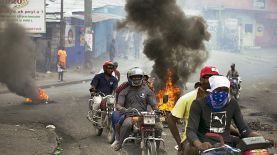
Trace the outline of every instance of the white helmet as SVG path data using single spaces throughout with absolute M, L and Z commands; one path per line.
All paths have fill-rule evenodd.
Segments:
M 142 69 L 139 68 L 139 67 L 135 67 L 131 69 L 127 72 L 127 78 L 130 85 L 135 87 L 137 86 L 141 86 L 143 83 L 143 78 L 144 74 L 142 70 Z M 134 78 L 135 77 L 137 78 Z

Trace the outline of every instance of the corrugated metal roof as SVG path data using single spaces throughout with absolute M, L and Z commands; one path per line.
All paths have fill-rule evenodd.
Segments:
M 94 23 L 106 20 L 113 19 L 119 19 L 119 20 L 123 19 L 123 17 L 111 14 L 103 13 L 92 13 L 92 22 Z M 60 15 L 58 14 L 46 14 L 46 22 L 60 22 Z M 84 20 L 84 16 L 82 15 L 74 15 L 74 13 L 71 17 L 79 19 Z
M 68 12 L 84 11 L 84 0 L 64 0 L 64 8 L 63 8 L 65 13 Z M 126 2 L 124 1 L 126 0 L 92 0 L 92 8 L 98 8 L 107 5 L 124 6 Z M 46 12 L 49 13 L 60 12 L 60 10 L 61 0 L 46 0 Z

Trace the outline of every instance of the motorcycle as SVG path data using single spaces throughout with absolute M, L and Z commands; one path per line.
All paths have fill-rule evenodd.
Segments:
M 201 155 L 268 155 L 276 153 L 272 148 L 272 144 L 263 137 L 250 137 L 241 139 L 240 143 L 237 146 L 237 148 L 232 147 L 224 143 L 222 136 L 218 134 L 212 133 L 207 133 L 206 136 L 209 137 L 214 137 L 218 139 L 219 139 L 220 143 L 217 143 L 213 145 L 213 148 L 205 150 L 206 151 L 200 152 L 198 153 Z
M 129 137 L 125 138 L 122 144 L 122 148 L 124 148 L 125 143 L 128 141 L 133 140 L 136 144 L 140 144 L 141 151 L 142 155 L 157 155 L 157 149 L 159 146 L 161 141 L 163 143 L 163 147 L 165 147 L 164 140 L 160 137 L 155 137 L 155 126 L 156 122 L 159 118 L 159 116 L 163 113 L 159 111 L 147 112 L 140 112 L 136 109 L 132 109 L 132 112 L 127 115 L 132 118 L 132 125 L 133 123 L 132 133 Z
M 107 134 L 107 139 L 109 143 L 113 143 L 114 139 L 114 132 L 112 126 L 111 115 L 114 110 L 115 99 L 114 95 L 106 95 L 103 93 L 100 92 L 98 93 L 93 94 L 89 100 L 89 110 L 87 115 L 87 119 L 93 124 L 97 136 L 101 136 L 103 132 L 104 128 L 106 130 Z
M 238 100 L 240 96 L 240 84 L 242 81 L 239 77 L 237 78 L 229 78 L 230 84 L 230 92 L 233 97 Z

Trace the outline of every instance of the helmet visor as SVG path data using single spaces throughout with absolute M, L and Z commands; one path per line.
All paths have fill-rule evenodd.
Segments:
M 133 86 L 138 86 L 142 85 L 143 77 L 142 75 L 132 75 L 134 76 L 130 76 L 130 80 L 131 80 Z

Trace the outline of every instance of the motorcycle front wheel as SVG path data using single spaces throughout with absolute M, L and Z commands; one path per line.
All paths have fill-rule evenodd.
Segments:
M 113 143 L 115 139 L 115 135 L 114 131 L 112 127 L 112 123 L 110 122 L 109 121 L 107 128 L 107 137 L 108 143 L 112 144 Z
M 145 150 L 141 150 L 143 151 L 142 155 L 157 155 L 157 153 L 156 142 L 152 140 L 153 141 L 148 140 L 146 143 L 146 145 L 144 149 Z
M 97 136 L 101 136 L 103 132 L 103 128 L 101 126 L 100 128 L 101 120 L 102 119 L 96 117 L 101 117 L 101 114 L 98 114 L 94 109 L 93 111 L 92 109 L 91 114 L 92 121 L 94 121 L 93 125 L 94 127 L 94 131 Z

